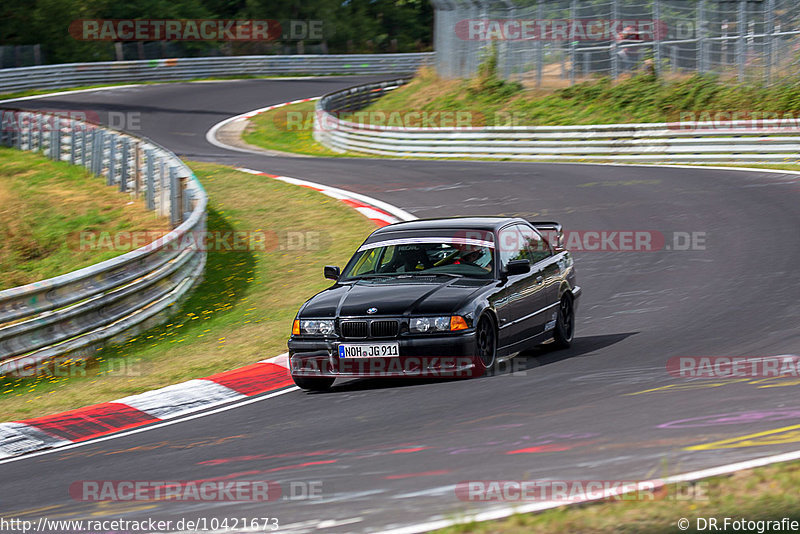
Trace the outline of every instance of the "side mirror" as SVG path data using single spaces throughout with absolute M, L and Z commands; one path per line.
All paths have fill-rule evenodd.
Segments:
M 340 276 L 340 267 L 328 265 L 324 267 L 324 277 L 327 279 L 338 280 Z
M 506 267 L 506 274 L 510 276 L 515 275 L 525 274 L 529 272 L 531 268 L 530 261 L 527 259 L 510 260 Z

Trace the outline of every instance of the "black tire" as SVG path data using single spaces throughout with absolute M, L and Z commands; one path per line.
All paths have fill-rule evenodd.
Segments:
M 497 346 L 497 332 L 493 322 L 489 317 L 485 316 L 479 320 L 476 330 L 476 352 L 475 363 L 476 375 L 480 376 L 491 370 L 496 362 Z
M 308 377 L 294 376 L 293 374 L 292 378 L 295 384 L 302 389 L 309 391 L 325 391 L 329 389 L 335 380 L 335 377 Z
M 554 340 L 554 348 L 559 349 L 569 348 L 572 342 L 574 334 L 575 324 L 574 304 L 571 294 L 567 293 L 561 299 L 558 310 L 556 323 L 553 336 Z

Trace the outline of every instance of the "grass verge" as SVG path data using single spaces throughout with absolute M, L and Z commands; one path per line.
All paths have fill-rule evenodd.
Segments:
M 267 149 L 306 155 L 331 157 L 354 156 L 349 153 L 345 154 L 331 150 L 315 141 L 313 137 L 313 120 L 316 102 L 312 101 L 288 105 L 259 114 L 249 120 L 241 138 L 247 143 Z
M 145 209 L 143 202 L 119 193 L 115 188 L 106 186 L 104 180 L 92 175 L 80 167 L 61 162 L 54 162 L 41 155 L 0 147 L 0 290 L 49 278 L 91 265 L 121 254 L 126 251 L 81 247 L 80 232 L 165 231 L 169 229 L 168 221 Z
M 668 80 L 644 73 L 614 82 L 606 77 L 553 91 L 539 91 L 525 88 L 519 83 L 500 80 L 489 64 L 474 78 L 466 80 L 442 80 L 430 69 L 422 70 L 409 84 L 392 91 L 364 110 L 380 112 L 395 111 L 463 112 L 469 120 L 462 126 L 497 126 L 574 125 L 679 121 L 683 112 L 693 113 L 700 121 L 703 112 L 753 112 L 797 116 L 800 111 L 800 81 L 785 82 L 771 86 L 739 84 L 708 75 L 698 75 Z M 376 114 L 365 118 L 382 117 Z
M 47 414 L 101 402 L 238 367 L 285 352 L 292 319 L 303 300 L 330 284 L 322 276 L 322 265 L 344 263 L 367 234 L 375 228 L 373 223 L 342 203 L 313 191 L 218 165 L 189 163 L 209 194 L 208 230 L 220 232 L 266 232 L 266 250 L 227 251 L 210 249 L 204 280 L 175 314 L 170 323 L 154 328 L 123 344 L 107 347 L 99 352 L 93 362 L 34 377 L 7 377 L 0 379 L 0 411 L 5 421 Z
M 341 117 L 356 122 L 397 126 L 461 127 L 600 124 L 679 121 L 685 119 L 710 120 L 729 117 L 718 113 L 746 112 L 753 119 L 797 117 L 800 113 L 800 82 L 779 84 L 767 87 L 730 83 L 714 77 L 698 75 L 674 80 L 664 80 L 648 74 L 640 74 L 612 84 L 610 79 L 600 79 L 553 91 L 530 90 L 517 83 L 500 80 L 489 70 L 470 80 L 441 80 L 431 69 L 423 69 L 409 84 L 389 92 L 359 113 Z M 259 115 L 250 120 L 243 137 L 246 142 L 267 149 L 326 157 L 387 157 L 374 155 L 335 152 L 315 142 L 312 133 L 314 103 L 301 103 L 282 107 Z M 591 156 L 585 156 L 575 161 L 591 162 Z
M 586 534 L 649 533 L 706 532 L 715 528 L 698 528 L 697 519 L 717 518 L 718 531 L 759 532 L 758 528 L 723 528 L 724 518 L 752 520 L 780 520 L 785 517 L 800 522 L 800 496 L 796 490 L 800 483 L 800 462 L 789 462 L 737 472 L 731 475 L 704 479 L 691 486 L 686 484 L 670 487 L 666 492 L 656 492 L 654 500 L 638 500 L 620 499 L 570 507 L 566 506 L 534 514 L 517 514 L 503 520 L 458 525 L 434 532 L 441 534 L 471 533 L 482 534 L 549 534 L 555 532 L 578 532 Z M 683 518 L 689 519 L 689 529 L 679 530 L 678 521 Z M 770 528 L 761 532 L 789 530 Z

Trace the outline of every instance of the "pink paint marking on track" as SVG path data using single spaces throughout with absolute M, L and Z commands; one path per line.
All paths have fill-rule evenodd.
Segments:
M 436 476 L 448 474 L 452 471 L 449 470 L 435 470 L 431 471 L 412 473 L 408 473 L 384 476 L 383 479 L 390 480 L 394 480 L 427 476 Z

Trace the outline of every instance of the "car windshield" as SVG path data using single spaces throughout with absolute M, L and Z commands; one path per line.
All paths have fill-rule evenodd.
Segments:
M 412 276 L 434 276 L 443 275 L 488 278 L 492 277 L 494 265 L 494 242 L 484 239 L 474 239 L 457 236 L 444 236 L 442 237 L 411 237 L 399 239 L 389 239 L 363 245 L 349 261 L 342 275 L 342 279 L 349 279 Z

